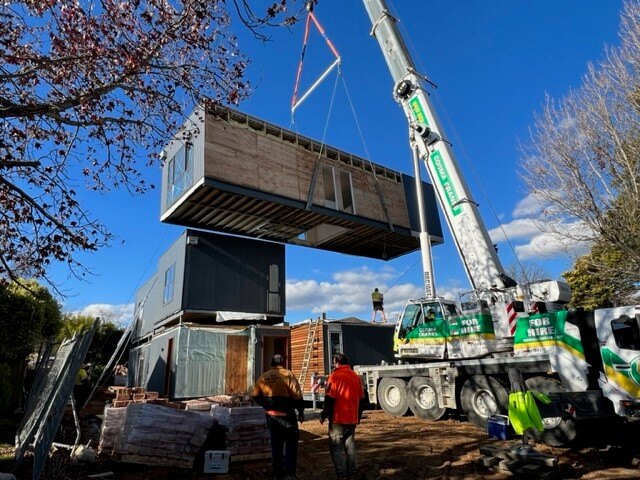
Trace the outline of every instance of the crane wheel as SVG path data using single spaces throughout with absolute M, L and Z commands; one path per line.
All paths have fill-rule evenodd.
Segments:
M 462 387 L 460 394 L 460 403 L 469 421 L 482 430 L 486 431 L 489 417 L 495 414 L 506 414 L 508 407 L 508 390 L 504 383 L 495 377 L 482 375 L 474 375 L 466 380 Z
M 410 381 L 407 388 L 407 395 L 409 406 L 414 415 L 424 420 L 438 420 L 445 415 L 446 408 L 439 406 L 438 400 L 437 389 L 434 380 L 429 377 L 415 376 Z
M 408 411 L 407 386 L 406 382 L 399 378 L 384 377 L 379 382 L 377 390 L 378 401 L 382 409 L 387 413 L 393 416 L 398 416 L 398 417 L 406 415 Z
M 543 418 L 544 431 L 540 433 L 536 434 L 536 440 L 541 441 L 550 446 L 559 447 L 567 446 L 577 437 L 577 428 L 575 420 L 569 414 L 556 417 L 547 417 Z M 546 377 L 531 377 L 525 381 L 526 388 L 533 392 L 548 394 L 551 393 L 560 393 L 566 391 L 561 382 L 555 379 Z

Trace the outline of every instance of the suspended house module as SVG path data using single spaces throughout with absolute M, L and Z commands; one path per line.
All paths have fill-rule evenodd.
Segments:
M 164 222 L 380 259 L 390 259 L 419 249 L 419 224 L 414 178 L 386 168 L 359 157 L 226 107 L 215 106 L 206 109 L 199 107 L 164 152 L 161 218 Z M 432 186 L 423 182 L 428 226 L 432 244 L 442 243 L 442 233 Z

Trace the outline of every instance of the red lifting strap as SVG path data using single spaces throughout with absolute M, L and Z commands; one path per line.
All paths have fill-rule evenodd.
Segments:
M 294 110 L 298 99 L 298 95 L 300 80 L 303 68 L 305 54 L 309 36 L 311 20 L 321 35 L 324 39 L 337 61 L 340 61 L 340 56 L 337 50 L 327 36 L 323 28 L 311 10 L 309 10 L 305 25 L 305 29 L 301 54 L 296 76 L 293 95 L 291 105 L 292 111 Z

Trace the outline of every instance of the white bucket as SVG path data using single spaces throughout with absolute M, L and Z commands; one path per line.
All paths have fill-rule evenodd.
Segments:
M 214 450 L 210 450 L 205 452 L 204 457 L 204 466 L 203 473 L 228 473 L 229 469 L 230 451 L 228 450 L 220 451 Z

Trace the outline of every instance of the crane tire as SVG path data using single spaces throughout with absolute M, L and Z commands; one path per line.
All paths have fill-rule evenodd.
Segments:
M 469 421 L 482 430 L 486 431 L 489 417 L 495 414 L 506 414 L 508 407 L 508 389 L 502 381 L 495 377 L 483 375 L 475 375 L 468 378 L 463 385 L 460 394 L 460 403 Z
M 559 447 L 568 446 L 577 437 L 577 426 L 575 421 L 569 414 L 558 417 L 543 418 L 543 423 L 545 428 L 543 432 L 534 434 L 537 441 L 541 441 L 550 446 Z M 538 376 L 529 378 L 525 382 L 527 389 L 533 392 L 546 394 L 553 393 L 561 393 L 566 391 L 560 381 L 552 378 Z
M 405 381 L 399 378 L 383 377 L 379 382 L 377 390 L 378 401 L 382 409 L 390 415 L 400 417 L 406 415 L 408 410 L 407 385 Z
M 434 381 L 431 377 L 415 376 L 408 382 L 407 395 L 409 407 L 415 416 L 425 420 L 440 420 L 445 414 L 446 408 L 439 406 L 436 386 Z

